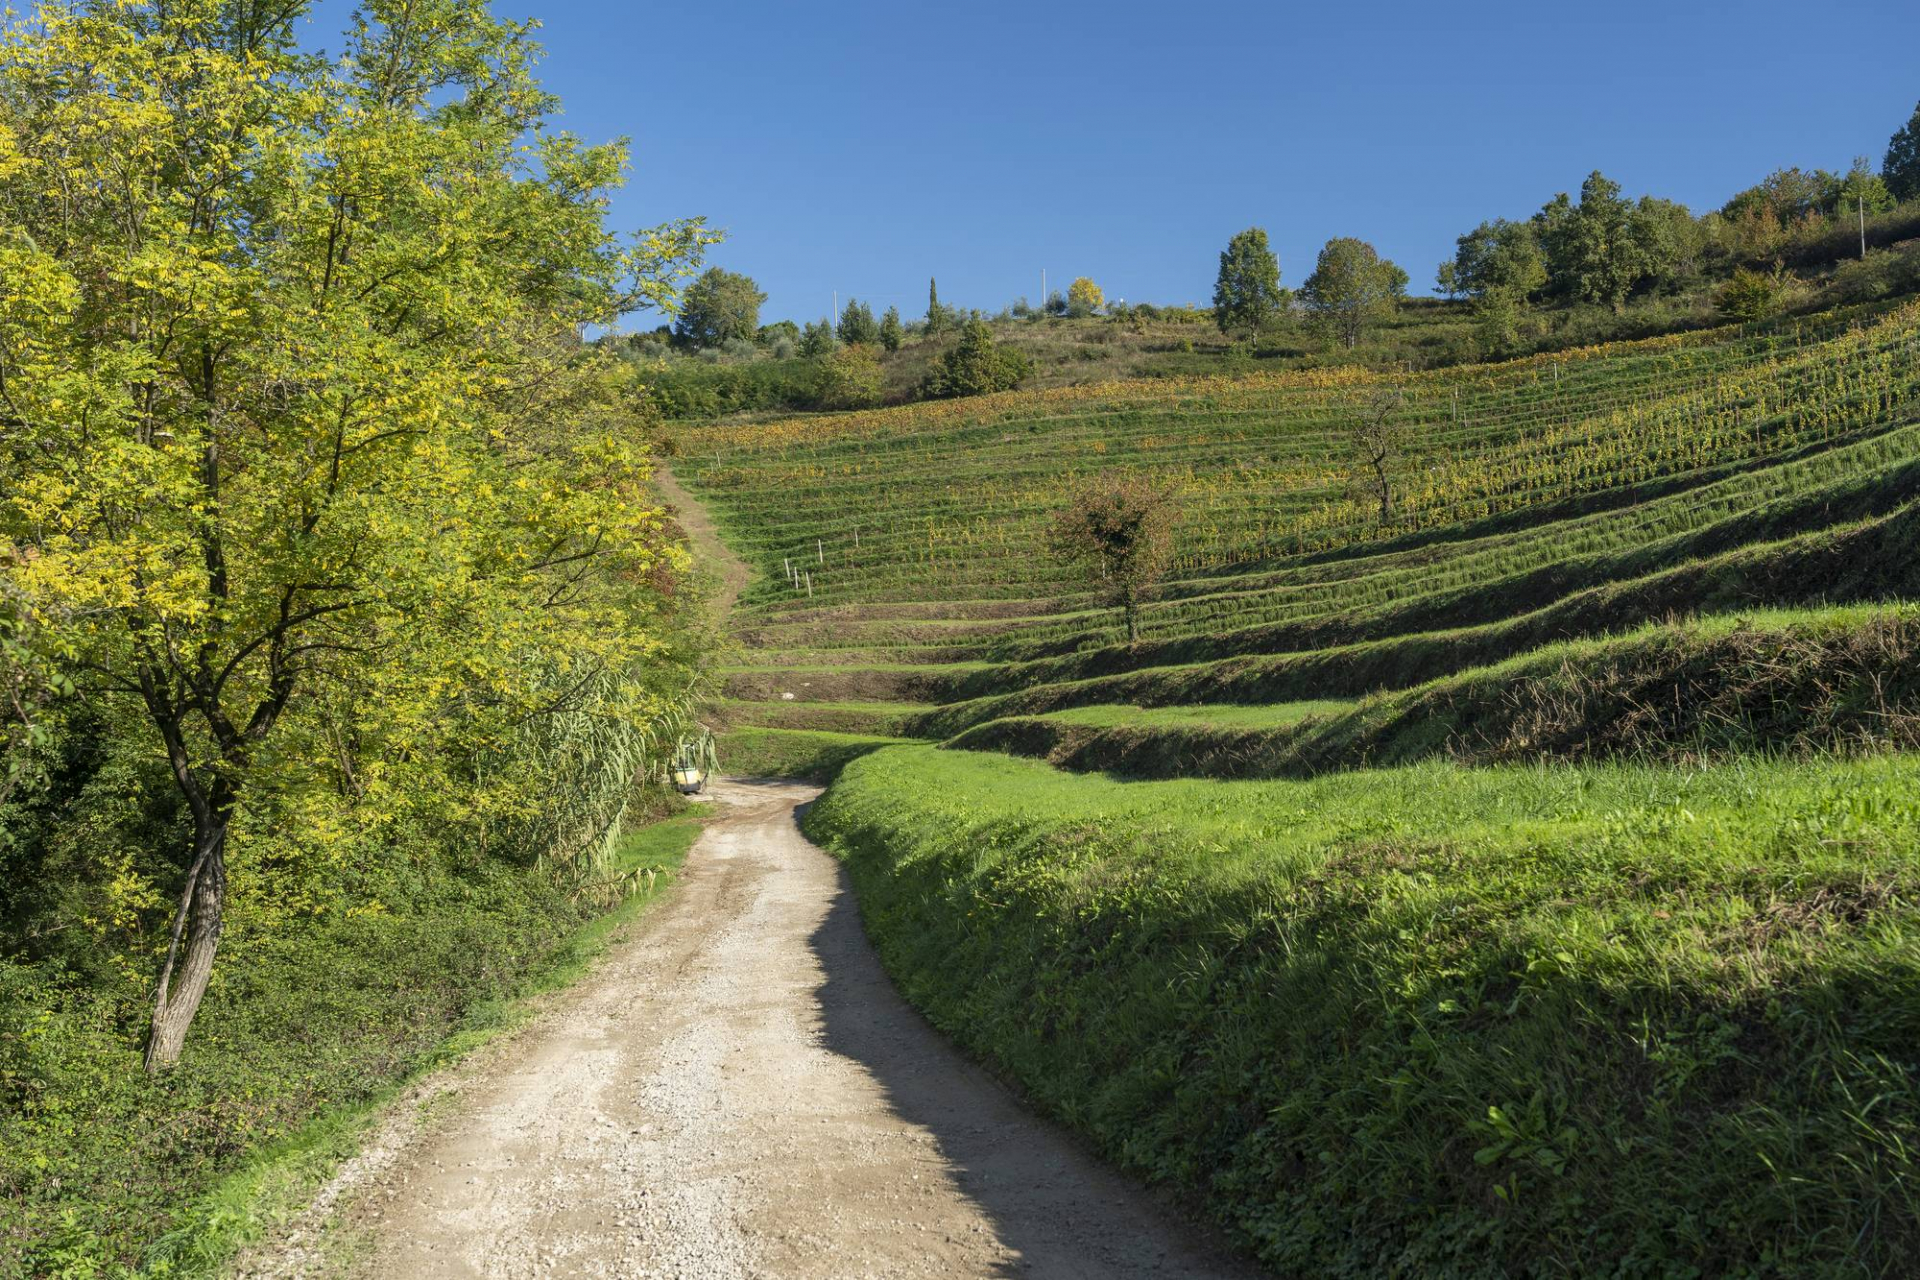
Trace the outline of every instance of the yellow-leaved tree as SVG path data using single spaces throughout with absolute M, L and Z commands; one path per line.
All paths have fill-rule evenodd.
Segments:
M 1089 315 L 1099 310 L 1105 303 L 1104 293 L 1098 284 L 1089 277 L 1078 277 L 1071 282 L 1067 294 L 1067 304 L 1074 314 Z
M 530 27 L 494 20 L 479 0 L 365 0 L 337 62 L 300 52 L 293 36 L 304 2 L 123 1 L 48 7 L 5 26 L 0 58 L 0 612 L 16 682 L 138 717 L 191 816 L 161 938 L 146 1060 L 150 1069 L 176 1060 L 212 973 L 228 908 L 230 835 L 254 813 L 296 823 L 307 846 L 360 849 L 349 834 L 426 816 L 561 857 L 592 846 L 616 819 L 640 751 L 685 716 L 691 666 L 672 621 L 681 556 L 649 491 L 646 451 L 615 417 L 582 327 L 670 298 L 710 238 L 695 220 L 620 239 L 604 228 L 605 194 L 623 178 L 624 148 L 587 146 L 548 125 L 555 103 L 535 82 Z

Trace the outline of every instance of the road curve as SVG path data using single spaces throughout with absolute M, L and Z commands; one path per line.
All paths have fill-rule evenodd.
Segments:
M 550 1276 L 724 1278 L 1244 1276 L 1133 1185 L 1090 1158 L 955 1051 L 898 997 L 865 939 L 841 868 L 798 833 L 794 811 L 817 793 L 803 785 L 729 782 L 715 787 L 721 810 L 695 847 L 681 882 L 582 983 L 439 1103 L 340 1191 L 331 1216 L 357 1244 L 344 1261 L 336 1249 L 302 1249 L 296 1271 L 339 1270 L 387 1278 Z

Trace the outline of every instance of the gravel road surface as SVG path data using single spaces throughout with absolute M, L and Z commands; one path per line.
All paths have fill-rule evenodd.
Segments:
M 1244 1276 L 1147 1194 L 1092 1159 L 955 1050 L 898 997 L 866 941 L 841 868 L 799 833 L 794 812 L 817 792 L 797 784 L 717 783 L 718 813 L 692 852 L 681 881 L 600 964 L 510 1041 L 477 1057 L 458 1078 L 400 1108 L 284 1238 L 258 1251 L 246 1269 L 257 1275 L 337 1273 L 406 1278 L 538 1276 L 728 1278 Z

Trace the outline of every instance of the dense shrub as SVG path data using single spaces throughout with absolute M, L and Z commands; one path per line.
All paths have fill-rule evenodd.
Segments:
M 636 375 L 642 397 L 664 417 L 679 420 L 718 417 L 745 411 L 811 408 L 814 402 L 820 372 L 814 360 L 777 358 L 740 363 L 707 365 L 681 359 L 642 367 Z
M 856 344 L 843 347 L 821 362 L 815 393 L 815 403 L 822 409 L 848 410 L 872 407 L 881 401 L 882 377 L 878 359 L 872 345 Z
M 1031 363 L 1023 354 L 997 346 L 987 323 L 974 319 L 965 326 L 958 344 L 940 359 L 924 384 L 922 393 L 935 398 L 969 396 L 1015 389 L 1032 373 Z
M 1871 253 L 1868 257 L 1841 263 L 1825 286 L 1824 295 L 1832 304 L 1839 305 L 1873 302 L 1920 292 L 1920 240 L 1892 251 Z
M 1717 293 L 1716 302 L 1723 315 L 1738 321 L 1754 321 L 1771 316 L 1779 310 L 1787 279 L 1780 273 L 1766 274 L 1743 267 L 1737 270 L 1731 278 Z

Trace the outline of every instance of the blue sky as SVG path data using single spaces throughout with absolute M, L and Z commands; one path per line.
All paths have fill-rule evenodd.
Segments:
M 1920 97 L 1920 1 L 1749 3 L 1478 4 L 1024 3 L 586 3 L 581 0 L 495 0 L 496 12 L 542 20 L 546 81 L 565 101 L 565 125 L 592 142 L 624 134 L 634 143 L 634 176 L 612 211 L 623 228 L 698 213 L 729 233 L 710 261 L 752 275 L 770 296 L 763 319 L 817 317 L 851 294 L 920 314 L 931 274 L 948 302 L 991 310 L 1039 291 L 1043 267 L 1054 287 L 1090 274 L 1114 297 L 1170 303 L 1207 301 L 1220 248 L 1241 227 L 1266 226 L 1281 259 L 1283 284 L 1298 285 L 1327 237 L 1357 234 L 1406 267 L 1421 290 L 1459 234 L 1488 216 L 1524 216 L 1598 166 L 1627 187 L 1709 209 L 1777 166 L 1844 167 L 1857 153 L 1879 158 Z

